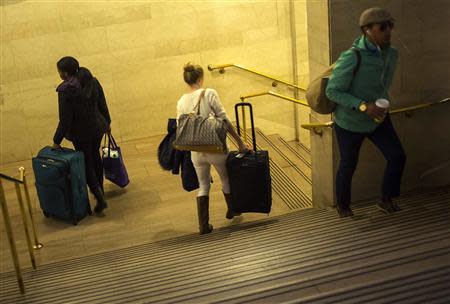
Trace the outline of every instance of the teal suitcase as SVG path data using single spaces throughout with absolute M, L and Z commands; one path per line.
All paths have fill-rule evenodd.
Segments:
M 35 184 L 41 208 L 45 217 L 53 217 L 69 221 L 75 225 L 88 214 L 92 214 L 90 207 L 86 181 L 84 156 L 82 152 L 76 151 L 68 148 L 56 149 L 49 147 L 45 147 L 32 160 L 32 164 L 36 182 Z

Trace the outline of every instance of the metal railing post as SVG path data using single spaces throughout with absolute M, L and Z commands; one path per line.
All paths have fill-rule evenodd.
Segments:
M 6 231 L 8 238 L 9 243 L 12 257 L 16 274 L 17 279 L 20 291 L 23 295 L 25 292 L 25 288 L 23 279 L 20 266 L 17 250 L 12 230 L 11 225 L 10 219 L 3 187 L 1 179 L 0 180 L 0 202 L 2 210 Z
M 20 185 L 17 183 L 15 183 L 16 192 L 19 203 L 21 214 L 25 232 L 27 243 L 29 253 L 31 262 L 34 269 L 36 269 L 36 265 L 35 261 L 33 248 L 28 227 L 28 226 L 25 209 L 24 210 L 24 205 L 20 188 Z
M 32 213 L 32 209 L 31 202 L 26 180 L 25 168 L 20 166 L 19 170 L 20 176 L 23 183 L 26 201 L 32 226 L 32 230 L 34 239 L 34 242 L 33 249 L 37 250 L 43 247 L 43 245 L 38 241 L 36 225 L 35 226 L 34 218 Z
M 294 85 L 298 86 L 298 74 L 297 41 L 296 21 L 295 18 L 295 0 L 289 0 L 290 10 L 289 8 L 290 16 L 290 30 L 291 40 L 292 68 Z M 300 142 L 299 118 L 298 111 L 298 105 L 294 103 L 293 105 L 294 113 L 294 119 L 295 141 Z M 294 98 L 299 100 L 298 90 L 294 90 Z

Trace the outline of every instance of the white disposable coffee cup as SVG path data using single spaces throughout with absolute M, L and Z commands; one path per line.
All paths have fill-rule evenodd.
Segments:
M 387 99 L 383 99 L 382 98 L 375 100 L 375 105 L 380 108 L 387 109 L 390 107 L 390 103 Z
M 386 99 L 380 98 L 375 101 L 375 104 L 377 107 L 385 109 L 387 112 L 387 108 L 388 110 L 390 106 L 390 102 Z M 385 115 L 382 119 L 378 119 L 376 118 L 374 119 L 376 123 L 381 123 L 384 119 Z

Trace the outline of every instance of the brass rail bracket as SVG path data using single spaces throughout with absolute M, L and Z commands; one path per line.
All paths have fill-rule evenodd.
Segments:
M 301 125 L 301 127 L 307 130 L 314 132 L 314 134 L 315 134 L 322 137 L 323 135 L 323 129 L 326 128 L 332 128 L 333 126 L 333 122 L 329 121 L 331 122 L 322 123 L 304 124 Z
M 314 127 L 312 129 L 315 134 L 321 137 L 323 136 L 323 132 L 322 128 Z

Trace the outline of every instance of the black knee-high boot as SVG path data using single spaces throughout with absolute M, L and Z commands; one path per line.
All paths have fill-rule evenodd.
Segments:
M 198 196 L 197 199 L 198 218 L 199 224 L 199 233 L 201 234 L 205 234 L 209 233 L 213 231 L 213 226 L 209 224 L 209 196 Z
M 100 213 L 105 209 L 107 208 L 107 203 L 104 197 L 102 189 L 99 187 L 93 191 L 94 197 L 95 197 L 97 202 L 95 207 L 94 208 L 94 212 L 96 213 Z

